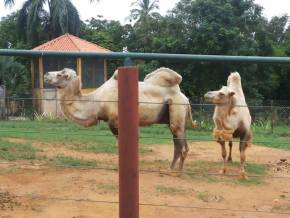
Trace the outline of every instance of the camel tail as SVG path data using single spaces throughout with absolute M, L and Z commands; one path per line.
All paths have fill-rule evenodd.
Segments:
M 191 124 L 189 125 L 193 128 L 197 128 L 198 126 L 197 121 L 192 119 L 192 113 L 190 104 L 188 104 L 188 108 L 187 112 L 188 110 L 187 117 L 187 121 Z

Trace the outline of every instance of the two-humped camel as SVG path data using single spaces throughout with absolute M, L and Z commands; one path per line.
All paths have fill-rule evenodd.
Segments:
M 250 128 L 251 122 L 251 118 L 249 110 L 246 103 L 245 98 L 243 91 L 241 82 L 241 78 L 238 72 L 234 72 L 229 75 L 227 83 L 227 86 L 223 86 L 220 90 L 207 92 L 204 96 L 206 101 L 215 104 L 215 108 L 213 118 L 215 126 L 214 129 L 214 136 L 217 141 L 221 146 L 221 151 L 223 160 L 223 164 L 222 173 L 226 173 L 226 160 L 227 152 L 225 146 L 225 141 L 229 141 L 229 152 L 228 161 L 232 161 L 231 152 L 232 154 L 232 138 L 240 138 L 239 151 L 240 149 L 241 173 L 242 178 L 246 178 L 245 170 L 244 167 L 246 158 L 245 153 L 246 148 L 250 145 L 252 138 L 252 133 Z
M 180 157 L 179 169 L 182 169 L 186 157 L 189 150 L 187 142 L 185 138 L 186 124 L 189 120 L 194 128 L 196 124 L 192 121 L 190 104 L 188 99 L 180 90 L 179 85 L 183 78 L 173 70 L 166 68 L 160 68 L 155 71 L 147 75 L 143 82 L 139 82 L 139 126 L 147 126 L 157 123 L 164 124 L 168 124 L 173 136 L 174 148 L 174 155 L 170 167 L 172 170 Z M 81 81 L 74 70 L 66 68 L 60 71 L 47 72 L 44 77 L 46 82 L 56 87 L 58 94 L 62 111 L 65 116 L 72 121 L 82 126 L 87 127 L 97 125 L 100 120 L 107 121 L 113 134 L 117 137 L 118 133 L 118 109 L 117 105 L 118 95 L 117 83 L 118 75 L 117 69 L 113 76 L 101 86 L 90 94 L 81 94 Z

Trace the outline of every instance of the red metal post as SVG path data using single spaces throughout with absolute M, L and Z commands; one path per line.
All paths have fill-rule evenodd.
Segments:
M 139 126 L 138 103 L 138 68 L 134 67 L 120 67 L 118 70 L 118 117 L 119 121 L 118 132 L 119 156 L 119 218 L 139 218 L 139 159 L 138 150 L 139 132 L 138 130 Z

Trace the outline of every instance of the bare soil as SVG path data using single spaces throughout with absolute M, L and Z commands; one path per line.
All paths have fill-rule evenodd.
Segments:
M 252 145 L 247 151 L 247 161 L 252 163 L 267 164 L 269 168 L 266 178 L 259 184 L 242 185 L 237 176 L 230 177 L 220 176 L 219 180 L 210 180 L 192 178 L 184 176 L 173 176 L 161 174 L 157 172 L 140 172 L 140 202 L 147 204 L 177 205 L 193 208 L 140 206 L 140 217 L 175 218 L 179 217 L 186 218 L 198 217 L 213 218 L 237 218 L 276 217 L 289 218 L 290 214 L 282 214 L 290 212 L 290 173 L 289 169 L 290 151 L 261 147 Z M 41 161 L 35 162 L 32 167 L 30 161 L 17 161 L 0 165 L 0 218 L 91 218 L 95 217 L 106 218 L 118 217 L 118 204 L 114 203 L 118 201 L 118 173 L 113 171 L 90 169 L 65 168 L 43 165 Z M 100 154 L 70 150 L 67 146 L 40 142 L 34 142 L 33 146 L 39 149 L 38 156 L 55 157 L 60 155 L 87 160 L 108 161 L 117 164 L 118 155 Z M 197 160 L 213 162 L 220 161 L 220 148 L 216 143 L 202 142 L 190 143 L 191 152 L 188 156 L 186 164 L 195 164 Z M 147 145 L 154 151 L 141 156 L 141 160 L 154 163 L 160 161 L 171 161 L 173 150 L 173 145 Z M 234 146 L 233 159 L 237 161 L 239 157 L 237 146 Z M 220 164 L 210 171 L 218 173 Z M 91 201 L 75 201 L 71 199 L 88 199 Z M 232 167 L 235 172 L 239 172 L 238 167 Z M 112 203 L 102 203 L 98 201 L 107 201 Z M 40 199 L 36 197 L 41 196 L 46 199 Z M 205 209 L 203 208 L 217 208 L 215 209 Z M 280 178 L 271 178 L 273 176 Z M 252 211 L 261 211 L 256 213 Z

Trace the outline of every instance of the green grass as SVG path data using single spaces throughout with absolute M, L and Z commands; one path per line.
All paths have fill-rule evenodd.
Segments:
M 58 165 L 72 167 L 96 167 L 100 165 L 97 161 L 84 160 L 72 158 L 73 157 L 62 156 L 58 156 L 51 160 L 51 163 Z
M 290 211 L 290 205 L 276 205 L 272 208 L 275 212 L 275 210 L 278 211 L 286 211 L 284 210 L 289 211 Z
M 182 194 L 186 193 L 186 190 L 174 187 L 172 187 L 159 185 L 157 186 L 156 187 L 156 191 L 160 193 L 169 194 L 171 195 Z
M 100 189 L 108 191 L 117 192 L 118 190 L 118 186 L 115 184 L 102 183 L 98 183 L 97 185 L 97 189 Z
M 208 202 L 206 203 L 214 201 L 215 202 L 221 202 L 224 198 L 221 196 L 217 196 L 209 194 L 211 193 L 205 192 L 199 192 L 197 196 L 197 198 L 204 202 Z
M 187 170 L 186 176 L 194 180 L 205 181 L 211 183 L 223 182 L 228 183 L 235 183 L 241 185 L 247 186 L 254 185 L 258 185 L 264 183 L 264 178 L 259 176 L 267 175 L 268 166 L 263 164 L 247 163 L 245 168 L 248 176 L 255 175 L 259 177 L 250 177 L 248 180 L 240 179 L 237 180 L 236 176 L 232 176 L 220 175 L 221 176 L 213 175 L 209 174 L 218 174 L 222 166 L 222 162 L 205 161 L 201 160 L 195 161 L 187 163 L 185 172 Z M 239 162 L 234 162 L 227 165 L 227 174 L 239 174 L 240 164 Z M 190 173 L 191 172 L 197 172 L 199 173 Z
M 33 120 L 17 121 L 1 121 L 0 130 L 0 137 L 10 137 L 44 141 L 51 142 L 58 142 L 74 144 L 75 149 L 84 150 L 95 152 L 116 153 L 117 151 L 115 138 L 110 131 L 106 123 L 102 123 L 96 126 L 89 128 L 83 128 L 69 121 L 62 120 L 58 119 L 54 120 L 48 119 L 49 120 L 31 121 Z M 261 126 L 253 125 L 254 143 L 270 147 L 286 149 L 290 150 L 290 126 L 275 126 L 273 133 Z M 169 129 L 166 125 L 155 125 L 148 127 L 144 127 L 140 129 L 140 140 L 141 144 L 165 144 L 172 143 L 172 136 Z M 189 129 L 187 132 L 187 138 L 194 141 L 202 140 L 201 141 L 213 140 L 212 133 L 210 130 L 194 129 Z M 79 146 L 80 144 L 85 146 Z
M 22 160 L 29 160 L 36 159 L 36 154 L 37 150 L 32 147 L 31 144 L 23 144 L 11 143 L 4 140 L 0 139 L 0 159 L 9 160 L 7 161 Z

